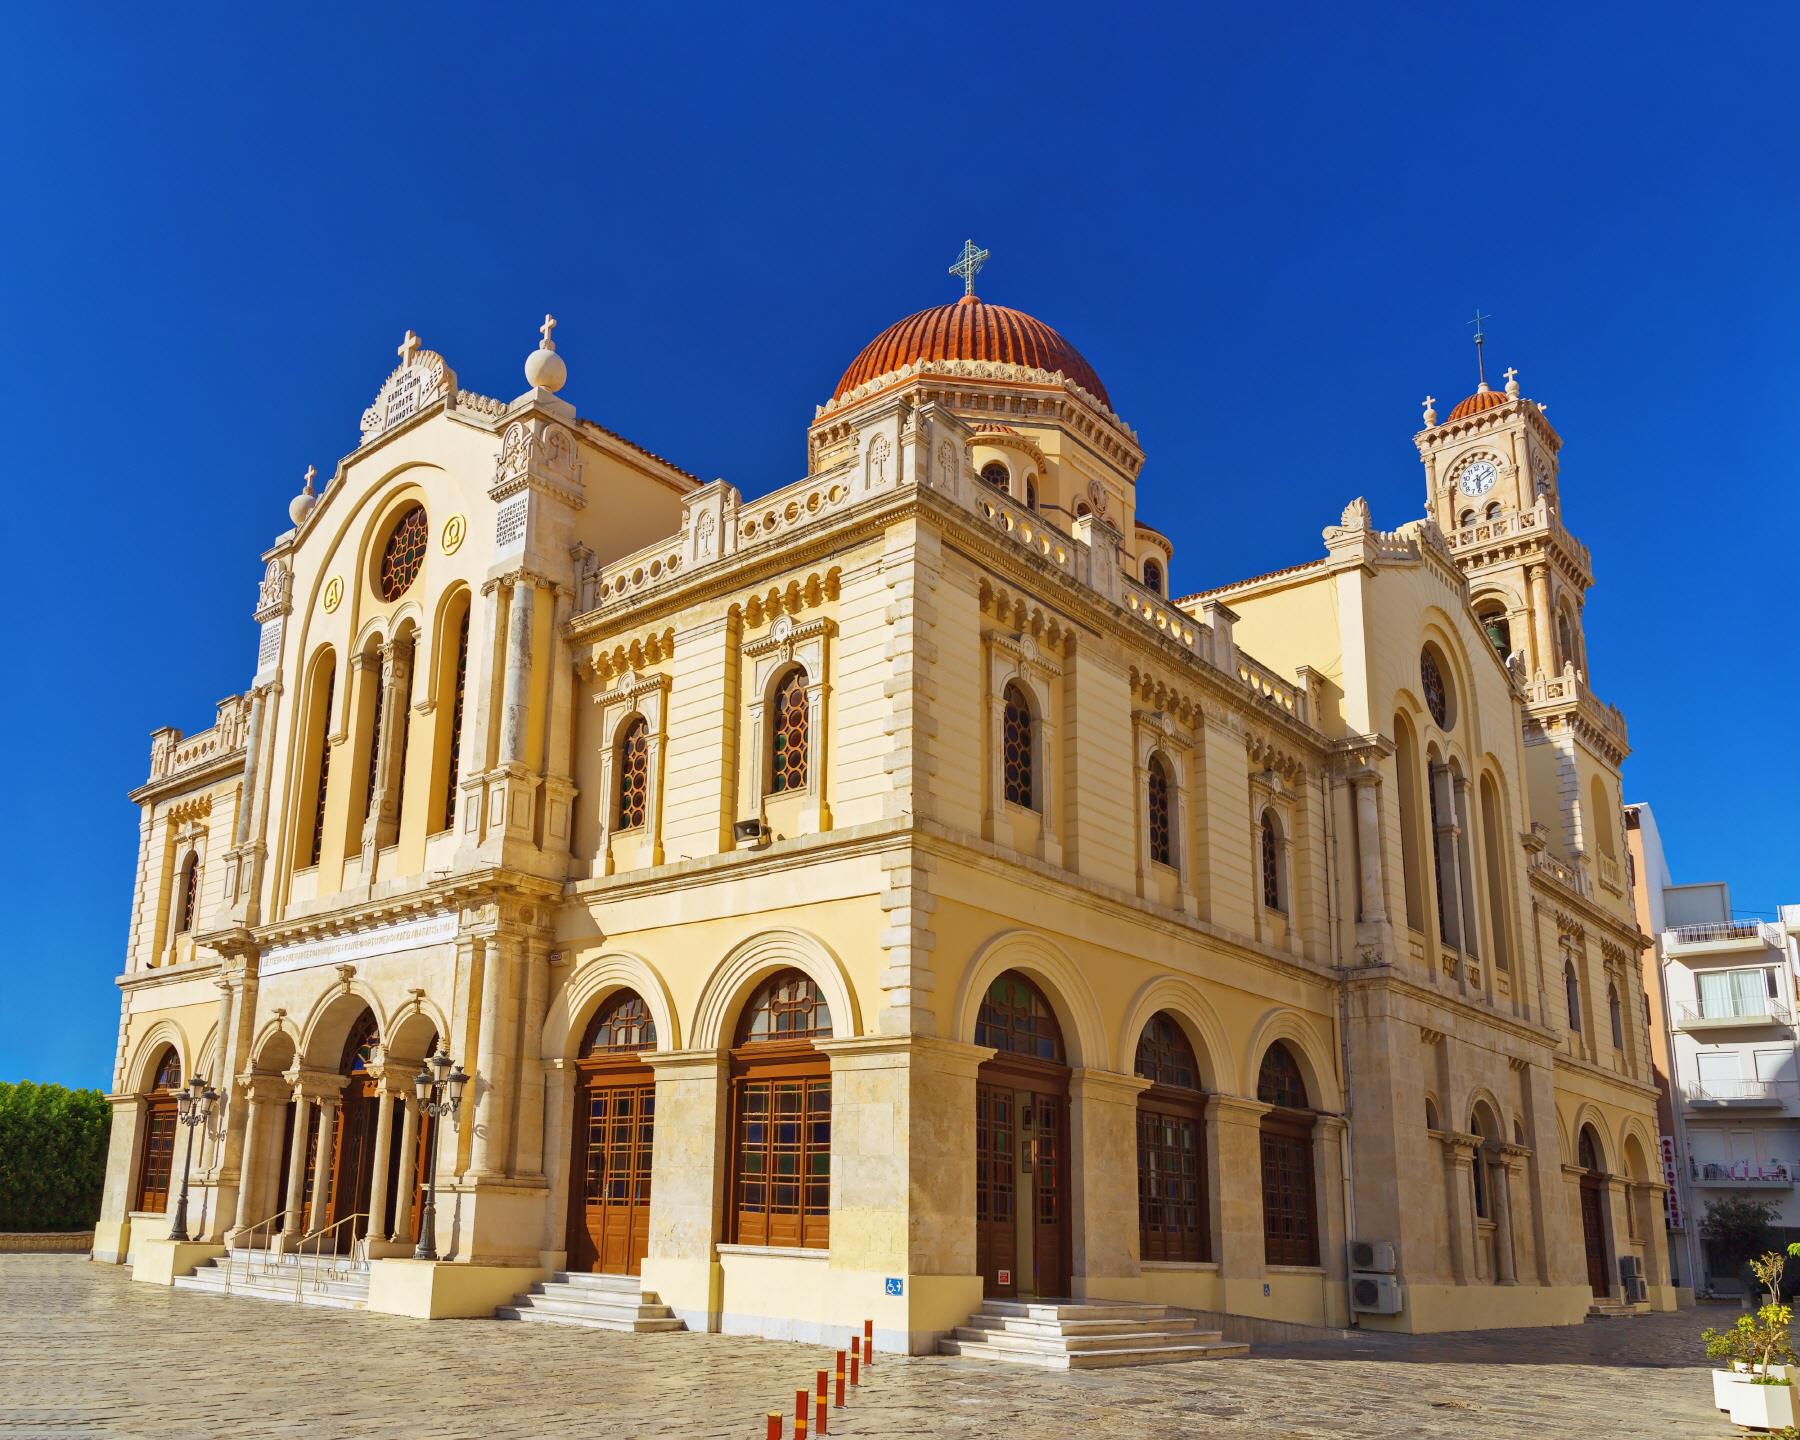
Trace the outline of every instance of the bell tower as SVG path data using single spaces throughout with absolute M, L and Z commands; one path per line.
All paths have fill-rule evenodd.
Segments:
M 1484 378 L 1483 335 L 1477 324 L 1478 387 L 1454 406 L 1440 425 L 1433 396 L 1424 401 L 1423 428 L 1414 436 L 1426 477 L 1426 513 L 1441 528 L 1458 563 L 1470 579 L 1472 601 L 1488 639 L 1504 660 L 1521 655 L 1525 676 L 1557 676 L 1570 663 L 1584 676 L 1588 669 L 1581 614 L 1592 578 L 1590 553 L 1563 525 L 1560 509 L 1558 452 L 1562 441 L 1545 416 L 1544 407 L 1521 396 L 1516 368 L 1504 371 L 1504 389 L 1495 391 Z

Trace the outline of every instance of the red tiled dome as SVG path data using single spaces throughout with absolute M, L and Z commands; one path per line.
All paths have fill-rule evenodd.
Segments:
M 1111 408 L 1111 401 L 1092 367 L 1057 331 L 1030 316 L 1006 307 L 986 304 L 972 295 L 959 301 L 919 312 L 894 324 L 870 342 L 845 371 L 833 394 L 834 400 L 866 382 L 920 360 L 963 360 L 1005 363 L 1061 373 Z
M 1459 402 L 1451 411 L 1445 423 L 1453 422 L 1505 404 L 1511 398 L 1506 393 L 1483 388 Z

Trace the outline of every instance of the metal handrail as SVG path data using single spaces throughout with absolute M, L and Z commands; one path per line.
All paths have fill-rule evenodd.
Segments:
M 324 1256 L 323 1238 L 353 1221 L 369 1219 L 369 1212 L 357 1212 L 302 1235 L 295 1248 L 296 1266 L 295 1300 L 301 1301 L 306 1272 L 305 1249 L 309 1241 L 317 1242 L 314 1246 L 313 1289 L 319 1289 L 323 1282 L 319 1278 Z M 350 1261 L 355 1264 L 357 1247 L 362 1247 L 366 1256 L 367 1238 L 353 1240 Z
M 250 1227 L 243 1233 L 249 1241 L 227 1251 L 225 1271 L 225 1292 L 229 1294 L 231 1289 L 237 1249 L 254 1254 L 258 1248 L 254 1243 L 258 1232 L 273 1226 L 278 1221 L 284 1220 L 288 1212 L 285 1205 L 270 1216 Z M 246 1258 L 246 1280 L 250 1279 L 252 1262 Z M 274 1232 L 270 1229 L 268 1238 L 272 1244 Z

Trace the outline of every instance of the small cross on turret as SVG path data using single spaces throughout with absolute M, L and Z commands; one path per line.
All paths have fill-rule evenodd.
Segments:
M 396 350 L 404 365 L 409 365 L 421 344 L 418 336 L 409 328 L 406 332 L 404 340 Z
M 544 318 L 544 322 L 540 329 L 542 340 L 542 349 L 554 351 L 553 331 L 558 323 L 553 316 L 547 313 Z
M 978 248 L 972 239 L 967 239 L 957 262 L 950 267 L 948 273 L 960 276 L 964 281 L 966 298 L 973 298 L 975 276 L 990 257 L 990 252 L 986 249 Z

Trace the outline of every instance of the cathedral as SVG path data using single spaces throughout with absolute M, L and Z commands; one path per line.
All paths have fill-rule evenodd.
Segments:
M 1137 506 L 1144 448 L 1093 366 L 1051 325 L 974 293 L 982 252 L 966 246 L 960 298 L 897 321 L 851 360 L 808 428 L 806 475 L 757 496 L 695 477 L 573 408 L 549 316 L 514 400 L 477 395 L 409 331 L 335 473 L 298 493 L 262 559 L 252 674 L 202 733 L 153 732 L 123 970 L 108 1175 L 93 1257 L 165 1286 L 237 1256 L 331 1259 L 372 1311 L 486 1316 L 552 1274 L 609 1276 L 693 1329 L 824 1340 L 872 1318 L 877 1349 L 926 1352 L 996 1299 L 1134 1300 L 1248 1321 L 1426 1331 L 1578 1322 L 1591 1312 L 1671 1307 L 1651 1060 L 1621 817 L 1624 718 L 1595 694 L 1581 620 L 1592 561 L 1563 519 L 1558 433 L 1509 371 L 1417 428 L 1424 513 L 1390 530 L 1374 519 L 1403 495 L 1352 498 L 1288 568 L 1181 596 L 1174 543 Z

